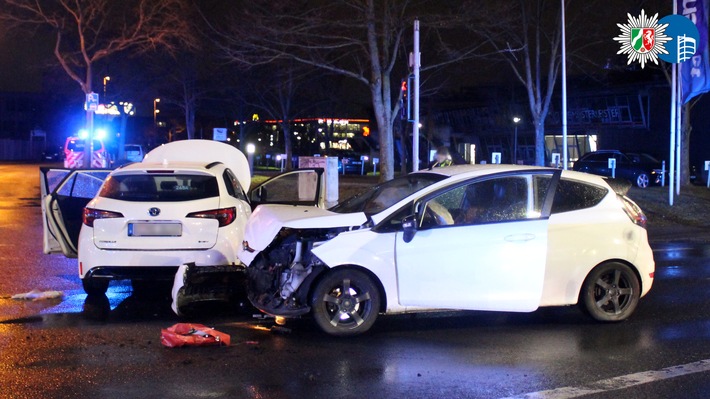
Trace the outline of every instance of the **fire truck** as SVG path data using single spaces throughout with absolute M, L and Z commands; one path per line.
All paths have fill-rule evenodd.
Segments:
M 82 168 L 84 167 L 84 149 L 86 144 L 86 140 L 76 136 L 67 137 L 64 148 L 64 167 L 73 169 Z M 91 159 L 91 168 L 107 168 L 109 164 L 108 154 L 102 140 L 94 139 L 93 142 L 93 151 Z

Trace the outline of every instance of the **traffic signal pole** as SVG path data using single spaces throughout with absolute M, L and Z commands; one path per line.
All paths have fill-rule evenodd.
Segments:
M 417 18 L 414 22 L 414 36 L 413 49 L 412 64 L 414 79 L 413 87 L 411 88 L 413 96 L 412 100 L 413 108 L 412 112 L 413 120 L 412 147 L 412 168 L 413 172 L 419 171 L 419 123 L 420 87 L 420 69 L 421 65 L 419 20 Z

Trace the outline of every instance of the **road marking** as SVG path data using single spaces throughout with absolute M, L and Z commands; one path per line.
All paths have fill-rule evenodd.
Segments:
M 706 359 L 695 362 L 665 368 L 658 370 L 653 370 L 630 374 L 597 381 L 576 387 L 565 387 L 549 390 L 527 393 L 506 398 L 504 399 L 564 399 L 581 397 L 581 396 L 618 390 L 681 376 L 697 373 L 710 371 L 710 359 Z
M 683 251 L 695 249 L 694 247 L 679 247 L 675 248 L 660 248 L 652 249 L 653 252 L 668 252 Z

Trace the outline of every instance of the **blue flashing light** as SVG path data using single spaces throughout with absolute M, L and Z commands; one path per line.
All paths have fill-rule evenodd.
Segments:
M 78 133 L 78 137 L 81 139 L 88 139 L 88 131 L 85 129 L 80 129 Z
M 96 129 L 95 133 L 94 138 L 99 140 L 103 140 L 106 138 L 107 134 L 106 130 L 104 129 Z

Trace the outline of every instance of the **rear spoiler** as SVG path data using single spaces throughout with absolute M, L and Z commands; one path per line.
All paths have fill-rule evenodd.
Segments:
M 614 192 L 620 195 L 626 195 L 632 186 L 631 182 L 625 179 L 604 177 L 604 179 L 609 186 L 614 190 Z

